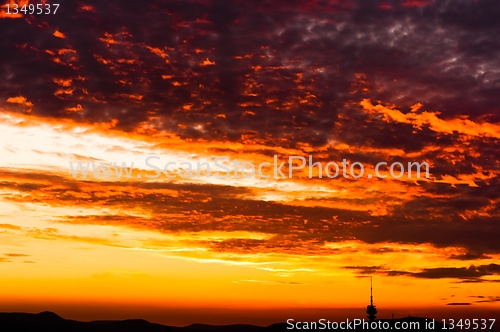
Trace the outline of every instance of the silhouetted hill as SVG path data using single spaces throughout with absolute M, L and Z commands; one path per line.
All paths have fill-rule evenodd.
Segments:
M 38 314 L 18 313 L 0 313 L 0 331 L 3 332 L 200 332 L 204 331 L 209 332 L 255 332 L 290 331 L 289 326 L 285 323 L 274 324 L 267 327 L 262 327 L 250 325 L 235 325 L 219 326 L 196 324 L 184 327 L 174 327 L 151 323 L 145 320 L 101 321 L 83 322 L 65 319 L 52 312 L 43 312 Z M 392 329 L 396 330 L 395 324 L 418 322 L 421 327 L 418 329 L 404 329 L 404 331 L 421 331 L 425 330 L 426 322 L 432 321 L 430 319 L 415 317 L 406 317 L 404 318 L 389 320 L 379 320 L 380 324 L 387 323 Z M 442 325 L 437 321 L 434 330 L 442 330 Z M 366 331 L 366 329 L 358 328 L 349 330 L 353 331 Z M 315 330 L 311 325 L 306 328 L 301 326 L 302 329 Z M 451 332 L 454 330 L 445 329 L 446 332 Z M 372 331 L 379 331 L 379 329 L 372 329 Z M 385 329 L 380 329 L 380 331 L 388 331 Z
M 261 327 L 251 325 L 247 325 L 241 324 L 225 326 L 209 326 L 202 324 L 192 324 L 192 325 L 185 327 L 182 331 L 187 328 L 187 331 L 207 331 L 207 327 L 211 331 L 223 332 L 230 331 L 237 331 L 248 332 L 261 331 L 264 329 Z

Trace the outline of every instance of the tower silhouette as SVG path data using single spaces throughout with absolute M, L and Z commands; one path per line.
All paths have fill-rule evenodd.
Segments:
M 377 310 L 373 303 L 373 299 L 372 280 L 372 276 L 370 276 L 371 280 L 370 281 L 370 305 L 367 306 L 367 310 L 366 311 L 368 319 L 372 322 L 373 321 L 376 319 Z

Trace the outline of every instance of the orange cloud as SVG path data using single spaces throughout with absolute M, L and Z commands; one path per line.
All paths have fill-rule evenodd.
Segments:
M 9 97 L 7 100 L 7 102 L 12 103 L 22 104 L 23 105 L 30 106 L 30 108 L 34 104 L 26 100 L 26 98 L 22 96 L 17 96 L 19 97 Z
M 64 39 L 67 37 L 64 34 L 57 30 L 53 33 L 54 36 L 58 38 Z
M 20 226 L 8 224 L 0 224 L 0 228 L 4 229 L 17 230 L 21 230 L 22 228 Z
M 148 49 L 153 53 L 161 57 L 162 58 L 167 58 L 168 56 L 169 55 L 162 50 L 158 48 L 147 46 Z
M 206 66 L 215 65 L 215 61 L 211 61 L 207 58 L 203 61 L 202 61 L 201 65 L 204 66 Z
M 53 82 L 64 87 L 68 87 L 71 86 L 72 82 L 72 80 L 70 79 L 64 80 L 66 79 L 54 79 Z M 60 52 L 59 54 L 61 54 Z
M 4 254 L 5 256 L 10 257 L 25 257 L 29 256 L 29 255 L 17 253 L 8 253 Z
M 26 98 L 22 96 L 19 96 L 15 97 L 9 97 L 6 101 L 10 103 L 12 103 L 24 105 L 30 107 L 32 107 L 34 104 L 26 99 Z
M 430 129 L 436 132 L 447 134 L 452 134 L 456 133 L 470 136 L 487 137 L 500 138 L 500 125 L 486 122 L 479 123 L 466 119 L 456 119 L 444 120 L 439 117 L 440 112 L 429 112 L 425 111 L 420 113 L 416 113 L 422 104 L 417 104 L 412 107 L 412 112 L 406 114 L 397 109 L 393 106 L 384 106 L 380 104 L 373 105 L 369 99 L 363 99 L 360 104 L 366 112 L 376 114 L 382 114 L 385 121 L 390 122 L 412 124 L 417 129 L 421 130 L 423 125 L 428 125 Z
M 79 104 L 78 104 L 74 107 L 70 107 L 66 109 L 67 111 L 72 112 L 79 112 L 84 110 L 84 108 Z

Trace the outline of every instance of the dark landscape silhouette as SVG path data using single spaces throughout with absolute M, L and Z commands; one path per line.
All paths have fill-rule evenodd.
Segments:
M 65 319 L 52 312 L 43 312 L 38 314 L 22 313 L 0 313 L 0 331 L 5 332 L 99 332 L 170 332 L 180 331 L 182 332 L 201 331 L 235 332 L 272 331 L 290 331 L 289 326 L 285 322 L 279 323 L 264 327 L 251 325 L 227 325 L 223 326 L 199 324 L 195 324 L 183 327 L 168 326 L 151 323 L 145 320 L 137 319 L 118 321 L 98 321 L 84 322 Z M 431 320 L 427 318 L 415 317 L 405 317 L 390 320 L 382 319 L 375 322 L 388 322 L 392 328 L 396 322 L 420 322 L 420 329 L 409 329 L 403 331 L 421 331 L 425 330 L 425 322 Z M 437 320 L 433 330 L 454 331 L 450 329 L 443 329 L 442 325 Z M 362 331 L 362 329 L 353 329 L 350 331 Z M 379 329 L 373 329 L 375 332 Z
M 320 326 L 319 319 L 315 321 L 316 325 L 312 326 L 312 322 L 291 322 L 299 325 L 293 325 L 284 321 L 264 327 L 246 324 L 220 325 L 194 324 L 182 327 L 164 325 L 152 323 L 142 319 L 116 320 L 105 320 L 85 322 L 65 319 L 54 313 L 46 311 L 37 314 L 23 313 L 0 313 L 0 332 L 7 332 L 98 332 L 171 332 L 180 331 L 184 332 L 197 331 L 238 332 L 271 331 L 310 330 L 329 330 L 362 331 L 370 330 L 375 331 L 385 331 L 389 330 L 414 331 L 436 330 L 455 331 L 437 321 L 432 325 L 427 325 L 433 319 L 411 316 L 394 319 L 376 319 L 377 311 L 373 298 L 372 278 L 370 278 L 370 303 L 366 308 L 366 317 L 361 317 L 364 327 L 351 325 L 348 329 L 335 327 L 329 324 L 325 327 L 326 319 Z M 408 324 L 412 322 L 419 325 Z M 400 328 L 406 325 L 405 329 Z

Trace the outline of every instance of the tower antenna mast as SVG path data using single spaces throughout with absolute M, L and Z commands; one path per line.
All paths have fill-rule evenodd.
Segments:
M 366 312 L 370 321 L 372 322 L 375 321 L 377 312 L 377 310 L 373 303 L 373 278 L 374 277 L 370 276 L 370 305 L 367 306 L 367 308 Z
M 370 276 L 371 279 L 370 284 L 370 303 L 373 307 L 373 293 L 372 284 L 373 278 L 374 277 Z

